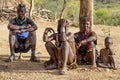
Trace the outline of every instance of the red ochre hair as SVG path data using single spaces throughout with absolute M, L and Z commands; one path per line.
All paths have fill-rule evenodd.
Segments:
M 62 28 L 64 23 L 68 23 L 69 25 L 69 22 L 68 21 L 64 19 L 60 19 L 59 21 L 58 19 L 58 25 L 57 29 L 58 33 L 62 32 L 59 30 L 61 30 L 61 26 Z M 66 26 L 64 26 L 65 28 L 65 32 L 66 30 Z
M 92 25 L 91 18 L 87 16 L 82 16 L 84 17 L 80 17 L 81 24 L 82 23 L 88 21 L 90 22 L 90 25 Z

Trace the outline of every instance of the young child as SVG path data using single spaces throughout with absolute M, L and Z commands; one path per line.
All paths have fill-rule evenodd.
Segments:
M 97 66 L 100 67 L 104 68 L 115 69 L 116 68 L 115 65 L 114 57 L 113 56 L 114 54 L 111 48 L 111 46 L 113 43 L 112 38 L 110 37 L 106 37 L 105 40 L 104 45 L 105 43 L 105 48 L 101 49 L 100 51 L 100 55 L 97 62 Z

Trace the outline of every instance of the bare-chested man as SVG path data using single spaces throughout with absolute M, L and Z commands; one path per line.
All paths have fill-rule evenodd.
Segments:
M 60 19 L 58 23 L 58 27 L 57 29 L 58 33 L 55 33 L 53 29 L 51 28 L 46 28 L 45 33 L 44 31 L 43 39 L 46 43 L 45 45 L 47 50 L 50 55 L 52 62 L 53 60 L 52 64 L 47 65 L 46 69 L 47 68 L 50 69 L 57 68 L 57 66 L 59 66 L 60 63 L 62 66 L 62 69 L 59 70 L 60 75 L 61 74 L 65 74 L 67 71 L 68 66 L 67 68 L 67 66 L 72 64 L 75 60 L 75 52 L 76 54 L 75 49 L 75 47 L 74 34 L 73 35 L 70 31 L 69 33 L 68 30 L 69 25 L 68 21 L 64 19 Z M 53 34 L 49 36 L 48 37 L 48 32 L 52 32 L 53 30 Z M 54 44 L 50 41 L 55 40 L 55 44 Z M 61 58 L 61 59 L 58 58 L 62 57 Z M 75 63 L 74 63 L 75 65 L 77 64 Z M 61 60 L 61 63 L 60 62 Z
M 101 49 L 100 51 L 100 55 L 97 62 L 98 63 L 98 67 L 106 68 L 115 69 L 116 67 L 115 68 L 114 54 L 111 48 L 111 46 L 113 43 L 112 38 L 110 37 L 106 37 L 105 40 L 104 45 L 105 43 L 105 48 Z
M 82 17 L 81 19 L 81 23 L 83 30 L 80 31 L 74 34 L 75 35 L 75 39 L 77 46 L 77 60 L 78 64 L 85 63 L 86 64 L 87 63 L 92 64 L 92 67 L 96 67 L 96 51 L 97 37 L 95 32 L 91 30 L 91 22 L 89 17 Z
M 37 29 L 37 27 L 35 23 L 30 19 L 25 16 L 26 12 L 26 8 L 24 4 L 19 4 L 17 8 L 17 17 L 16 17 L 10 21 L 8 25 L 9 33 L 9 41 L 10 51 L 10 55 L 8 59 L 6 61 L 10 62 L 15 60 L 15 53 L 22 52 L 28 52 L 31 48 L 31 56 L 30 60 L 36 62 L 40 61 L 38 60 L 40 59 L 37 59 L 35 55 L 36 41 L 36 32 L 35 32 Z

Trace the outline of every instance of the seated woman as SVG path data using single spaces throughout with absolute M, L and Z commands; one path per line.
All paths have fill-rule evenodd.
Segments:
M 92 67 L 96 67 L 96 51 L 97 37 L 95 32 L 91 30 L 91 22 L 89 17 L 82 17 L 81 20 L 81 27 L 84 29 L 74 34 L 75 36 L 76 45 L 77 49 L 77 60 L 78 64 L 84 64 L 82 63 L 87 64 L 87 63 L 92 64 Z
M 43 36 L 43 41 L 47 43 L 45 45 L 47 50 L 50 55 L 50 64 L 46 65 L 47 70 L 48 69 L 59 68 L 59 73 L 61 74 L 65 74 L 67 71 L 68 65 L 76 65 L 76 63 L 72 63 L 75 61 L 75 46 L 74 35 L 70 32 L 68 32 L 68 29 L 69 25 L 68 21 L 64 19 L 60 19 L 58 23 L 57 32 L 59 33 L 55 33 L 53 29 L 51 28 L 46 28 L 46 29 Z M 53 30 L 53 34 L 49 36 L 48 37 L 48 32 L 52 32 Z M 55 44 L 54 44 L 50 41 L 55 40 Z M 61 70 L 60 68 L 61 65 Z
M 37 30 L 37 27 L 35 23 L 30 19 L 25 16 L 26 12 L 26 8 L 24 4 L 19 4 L 17 8 L 17 17 L 16 17 L 10 21 L 8 25 L 9 33 L 9 38 L 10 52 L 11 56 L 10 54 L 9 58 L 5 61 L 10 62 L 15 60 L 15 53 L 20 52 L 28 52 L 31 48 L 31 56 L 30 60 L 33 61 L 37 62 L 40 60 L 38 59 L 37 59 L 35 55 L 36 41 L 36 35 L 35 31 Z
M 111 48 L 111 46 L 113 43 L 112 38 L 110 37 L 106 37 L 105 40 L 104 45 L 105 43 L 105 48 L 101 49 L 100 51 L 100 55 L 97 62 L 97 66 L 99 67 L 106 68 L 115 69 L 116 67 L 115 68 L 114 54 Z

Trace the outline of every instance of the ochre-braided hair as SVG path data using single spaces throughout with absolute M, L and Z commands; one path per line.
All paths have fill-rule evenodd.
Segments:
M 84 16 L 80 18 L 81 23 L 83 23 L 87 21 L 89 21 L 91 26 L 92 24 L 91 18 L 87 16 Z
M 64 23 L 69 24 L 67 20 L 63 19 L 61 19 L 58 21 L 58 25 L 57 29 L 58 33 L 61 33 L 61 28 L 64 27 L 65 27 L 65 32 L 66 30 L 66 26 L 63 25 Z

